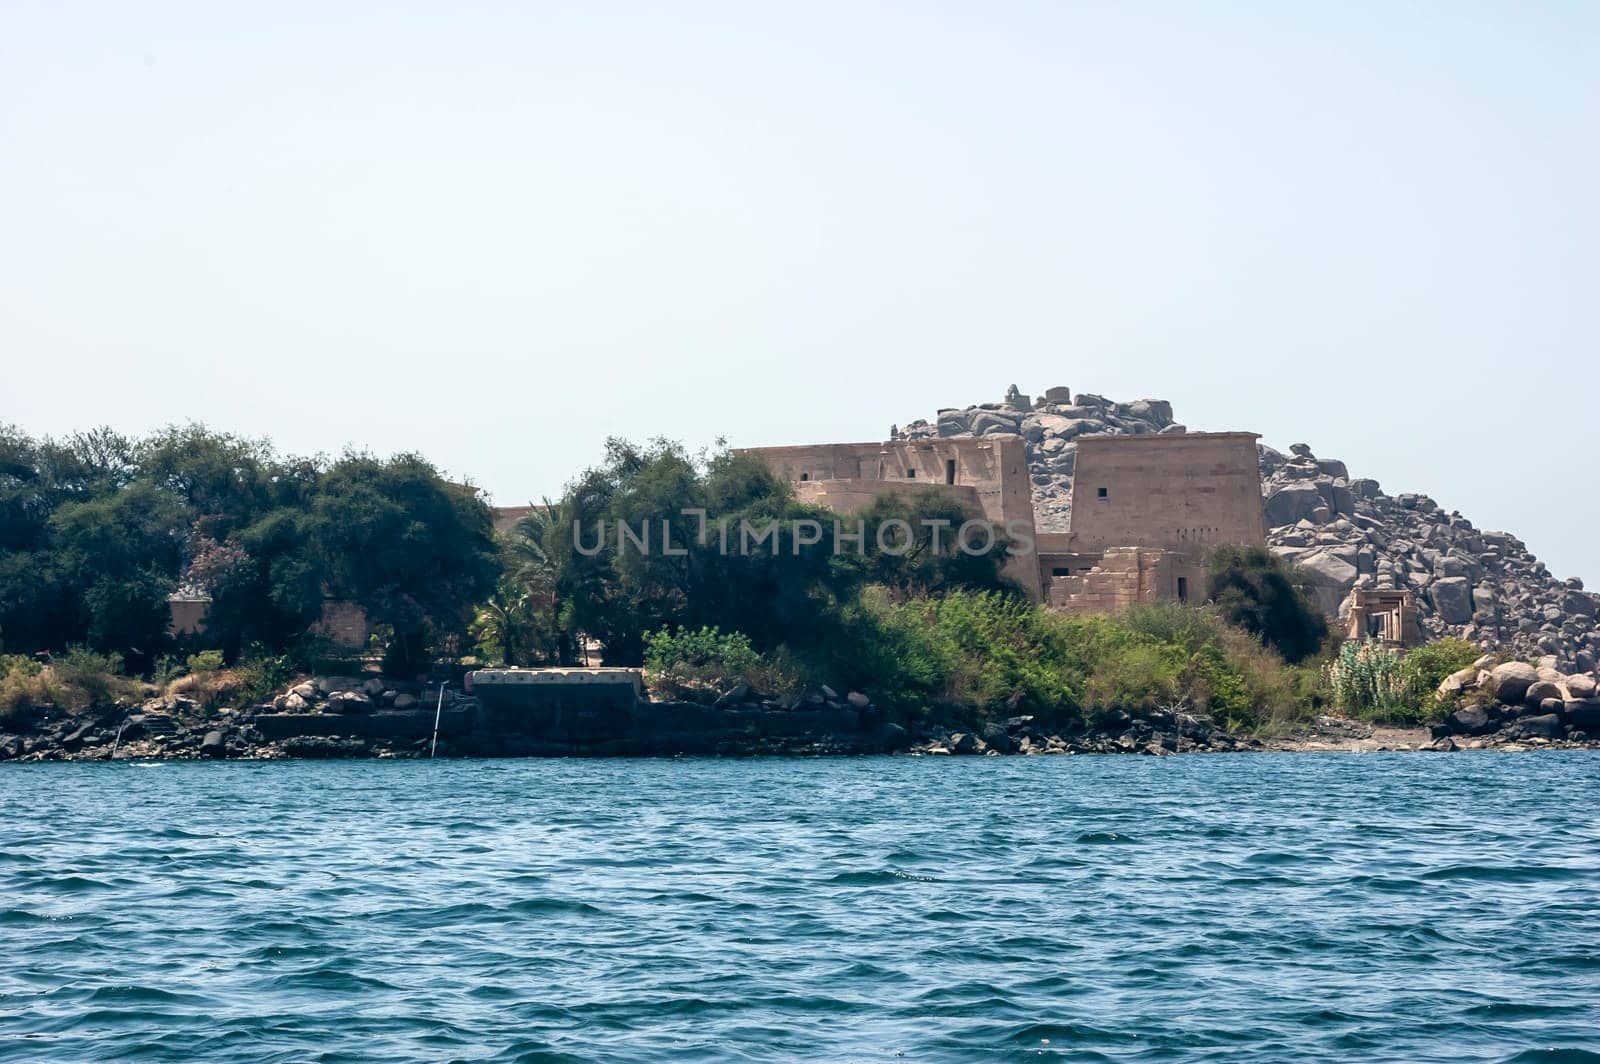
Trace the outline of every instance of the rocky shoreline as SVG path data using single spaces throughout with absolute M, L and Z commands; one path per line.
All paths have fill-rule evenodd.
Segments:
M 1234 735 L 1204 718 L 1170 710 L 1108 715 L 1091 731 L 1062 734 L 1025 714 L 976 726 L 891 721 L 859 693 L 819 692 L 796 706 L 722 699 L 719 705 L 655 701 L 635 708 L 632 726 L 618 730 L 595 721 L 571 720 L 562 729 L 538 735 L 493 727 L 474 697 L 452 690 L 395 685 L 377 678 L 304 679 L 269 704 L 245 709 L 208 712 L 179 698 L 93 714 L 43 713 L 22 729 L 0 732 L 0 761 L 247 760 L 429 757 L 434 746 L 433 727 L 438 718 L 437 757 L 804 756 L 883 754 L 938 756 L 1180 755 L 1197 753 L 1524 750 L 1600 747 L 1591 735 L 1556 713 L 1528 713 L 1527 693 L 1544 694 L 1537 679 L 1522 687 L 1522 703 L 1465 706 L 1431 728 L 1391 726 L 1326 716 L 1268 735 Z M 1524 670 L 1510 667 L 1517 677 L 1497 682 L 1492 669 L 1473 685 L 1494 683 L 1508 695 L 1516 693 Z

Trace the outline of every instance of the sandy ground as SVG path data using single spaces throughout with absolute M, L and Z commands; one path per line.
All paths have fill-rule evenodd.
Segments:
M 1321 751 L 1370 752 L 1390 750 L 1414 750 L 1431 748 L 1433 741 L 1428 728 L 1419 726 L 1374 725 L 1361 722 L 1323 717 L 1311 728 L 1298 730 L 1294 733 L 1265 741 L 1266 749 L 1288 751 Z

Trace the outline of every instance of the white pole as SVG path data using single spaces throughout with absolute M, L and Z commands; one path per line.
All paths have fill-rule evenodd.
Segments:
M 431 747 L 430 748 L 430 759 L 435 758 L 436 752 L 438 735 L 440 724 L 440 718 L 442 714 L 442 706 L 443 698 L 447 684 L 441 681 L 438 703 L 436 707 L 436 715 Z

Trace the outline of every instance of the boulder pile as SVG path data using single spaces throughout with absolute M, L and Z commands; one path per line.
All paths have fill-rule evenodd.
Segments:
M 422 690 L 419 686 L 377 677 L 325 676 L 307 679 L 295 684 L 272 700 L 271 709 L 281 713 L 301 713 L 320 712 L 350 714 L 370 713 L 380 708 L 405 710 L 417 708 Z M 444 705 L 453 706 L 464 697 L 446 689 L 444 693 Z
M 1421 624 L 1429 639 L 1452 636 L 1520 657 L 1554 656 L 1559 667 L 1575 673 L 1593 673 L 1600 660 L 1600 596 L 1586 592 L 1580 579 L 1559 580 L 1513 534 L 1480 530 L 1458 512 L 1447 512 L 1426 494 L 1387 495 L 1376 480 L 1353 477 L 1342 460 L 1318 458 L 1306 444 L 1294 444 L 1287 454 L 1266 446 L 1259 447 L 1268 545 L 1311 572 L 1324 611 L 1335 615 L 1355 588 L 1412 590 Z M 1012 386 L 1002 401 L 940 410 L 933 421 L 921 420 L 892 431 L 900 439 L 1015 433 L 1026 440 L 1037 530 L 1058 532 L 1070 530 L 1071 487 L 1077 439 L 1085 435 L 1174 434 L 1186 431 L 1164 399 L 1121 402 L 1056 386 L 1034 400 Z
M 1580 579 L 1559 580 L 1511 533 L 1479 530 L 1458 511 L 1447 512 L 1428 495 L 1407 493 L 1391 496 L 1374 479 L 1352 478 L 1341 461 L 1317 458 L 1305 444 L 1295 444 L 1287 455 L 1266 446 L 1260 449 L 1269 545 L 1313 573 L 1324 604 L 1339 604 L 1355 588 L 1412 590 L 1424 632 L 1430 639 L 1451 636 L 1521 657 L 1552 656 L 1559 667 L 1581 673 L 1593 672 L 1600 657 L 1600 596 L 1586 592 Z
M 1123 404 L 1089 392 L 1073 395 L 1067 387 L 1050 388 L 1035 401 L 1019 393 L 1013 385 L 1003 402 L 940 410 L 934 423 L 921 419 L 893 432 L 896 437 L 911 439 L 954 436 L 1021 435 L 1027 444 L 1037 531 L 1062 533 L 1070 529 L 1071 485 L 1075 466 L 1076 438 L 1088 435 L 1182 434 L 1187 428 L 1173 420 L 1172 404 L 1163 400 L 1139 400 Z
M 1465 704 L 1432 728 L 1435 740 L 1454 745 L 1460 737 L 1496 742 L 1564 741 L 1583 742 L 1600 738 L 1600 698 L 1595 677 L 1588 673 L 1566 674 L 1558 668 L 1553 654 L 1540 659 L 1537 665 L 1517 660 L 1500 663 L 1488 656 L 1445 679 L 1439 689 L 1441 697 L 1465 700 Z

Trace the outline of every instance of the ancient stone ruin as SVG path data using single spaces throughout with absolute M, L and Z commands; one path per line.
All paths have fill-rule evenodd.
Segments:
M 1558 579 L 1511 533 L 1479 530 L 1459 512 L 1448 512 L 1426 494 L 1386 494 L 1376 480 L 1352 476 L 1343 461 L 1317 457 L 1306 444 L 1295 444 L 1286 454 L 1268 446 L 1258 446 L 1266 541 L 1275 550 L 1306 568 L 1316 581 L 1318 600 L 1327 613 L 1348 620 L 1354 591 L 1410 593 L 1417 627 L 1408 638 L 1453 636 L 1523 657 L 1551 656 L 1569 673 L 1592 673 L 1600 659 L 1600 596 L 1587 592 L 1581 579 Z M 1037 529 L 1042 534 L 1071 530 L 1074 506 L 1084 502 L 1073 490 L 1082 439 L 1186 435 L 1186 426 L 1175 421 L 1171 404 L 1158 399 L 1121 402 L 1056 386 L 1023 409 L 1021 392 L 1012 388 L 1004 401 L 940 410 L 933 421 L 917 420 L 892 434 L 899 441 L 1019 435 L 1024 441 Z M 1117 556 L 1112 564 L 1135 567 L 1135 560 Z
M 1080 474 L 1074 487 L 1076 516 L 1065 531 L 1039 530 L 1040 476 L 1030 472 L 1027 438 L 1008 420 L 991 425 L 980 417 L 983 435 L 915 432 L 882 442 L 748 449 L 792 485 L 800 498 L 848 514 L 859 510 L 881 495 L 911 489 L 932 490 L 962 503 L 968 510 L 1004 527 L 1013 545 L 1005 571 L 1035 598 L 1071 612 L 1100 612 L 1156 600 L 1184 601 L 1203 592 L 1207 556 L 1216 545 L 1265 543 L 1255 434 L 1216 433 L 1097 436 L 1074 448 Z M 1027 402 L 1013 387 L 1006 404 Z

